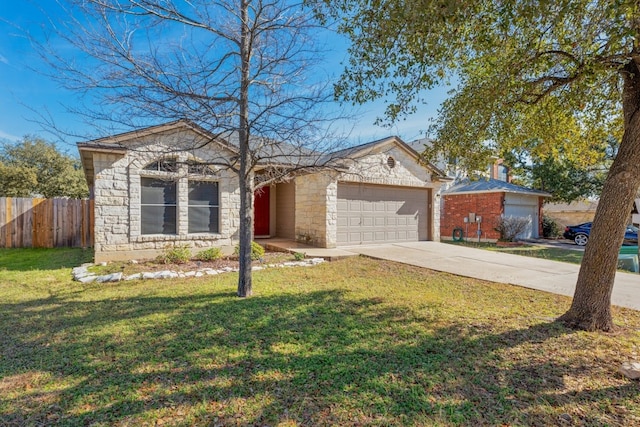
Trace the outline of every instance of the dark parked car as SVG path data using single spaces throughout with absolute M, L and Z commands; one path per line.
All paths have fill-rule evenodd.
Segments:
M 582 224 L 566 227 L 563 235 L 566 239 L 573 240 L 578 246 L 584 246 L 588 243 L 592 222 L 588 222 Z M 638 228 L 632 225 L 626 227 L 623 245 L 638 245 Z

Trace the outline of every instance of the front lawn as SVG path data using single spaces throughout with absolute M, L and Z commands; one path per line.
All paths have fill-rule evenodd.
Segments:
M 422 426 L 477 425 L 556 425 L 619 426 L 640 424 L 640 386 L 616 373 L 621 363 L 637 356 L 640 343 L 640 314 L 631 310 L 615 309 L 615 319 L 621 330 L 614 335 L 570 331 L 551 320 L 568 309 L 569 299 L 517 287 L 487 283 L 393 263 L 354 258 L 308 268 L 273 269 L 254 272 L 254 298 L 240 299 L 235 296 L 237 274 L 165 281 L 141 281 L 83 285 L 71 282 L 69 264 L 48 261 L 57 256 L 55 250 L 40 252 L 42 269 L 30 265 L 7 267 L 7 258 L 20 259 L 20 250 L 0 251 L 0 425 L 19 426 L 59 425 L 98 426 L 127 425 L 212 426 L 418 425 Z

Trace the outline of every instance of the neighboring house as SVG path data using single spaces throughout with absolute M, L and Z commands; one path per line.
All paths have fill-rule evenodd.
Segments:
M 481 231 L 480 240 L 493 241 L 499 239 L 500 235 L 495 229 L 497 222 L 503 217 L 527 217 L 531 219 L 526 231 L 517 237 L 522 238 L 536 238 L 542 235 L 542 209 L 544 198 L 552 196 L 545 192 L 531 189 L 495 179 L 478 179 L 480 180 L 462 182 L 444 191 L 442 202 L 444 206 L 440 226 L 442 239 L 453 239 L 454 229 L 458 228 L 463 230 L 465 237 L 472 239 L 478 239 L 477 230 Z M 482 217 L 478 228 L 477 217 Z
M 551 196 L 547 193 L 511 184 L 510 170 L 500 158 L 495 157 L 485 170 L 469 172 L 461 168 L 454 159 L 439 158 L 435 163 L 436 167 L 445 171 L 451 181 L 441 186 L 438 196 L 440 196 L 441 235 L 443 239 L 453 239 L 453 229 L 461 228 L 466 238 L 477 239 L 477 231 L 481 231 L 481 240 L 493 241 L 499 239 L 499 233 L 493 229 L 501 216 L 524 216 L 532 219 L 526 232 L 518 237 L 523 238 L 536 238 L 542 235 L 541 223 L 542 219 L 542 204 L 543 198 Z M 409 143 L 413 148 L 420 152 L 424 151 L 425 146 L 430 144 L 430 140 L 426 138 Z M 475 220 L 476 215 L 483 219 L 479 229 L 477 222 L 469 223 L 470 219 Z
M 186 245 L 193 248 L 220 247 L 228 251 L 238 243 L 240 194 L 237 175 L 230 169 L 218 165 L 234 163 L 238 152 L 233 144 L 218 140 L 198 126 L 186 121 L 178 121 L 167 124 L 78 144 L 83 166 L 95 205 L 95 261 L 152 258 L 169 245 Z M 254 236 L 287 238 L 320 247 L 420 240 L 439 240 L 439 198 L 435 196 L 442 182 L 448 179 L 434 166 L 421 162 L 417 153 L 397 137 L 392 137 L 333 153 L 330 157 L 343 159 L 332 168 L 299 170 L 279 182 L 257 190 L 254 199 Z M 286 161 L 279 155 L 277 168 Z M 262 164 L 259 169 L 268 170 L 270 164 Z

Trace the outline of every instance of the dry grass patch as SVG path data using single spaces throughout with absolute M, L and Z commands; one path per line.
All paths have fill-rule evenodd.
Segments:
M 63 273 L 42 273 L 58 279 L 54 285 L 38 274 L 4 281 L 0 270 L 0 294 L 9 296 L 0 305 L 0 425 L 268 425 L 272 426 L 359 425 L 417 425 L 421 426 L 532 425 L 619 426 L 640 425 L 640 385 L 617 374 L 620 363 L 636 357 L 640 343 L 640 314 L 634 310 L 614 309 L 617 334 L 600 334 L 571 331 L 551 320 L 568 309 L 569 299 L 530 290 L 468 279 L 392 263 L 357 258 L 306 268 L 264 270 L 254 274 L 254 298 L 235 298 L 236 274 L 228 274 L 199 279 L 81 285 L 70 281 L 68 267 Z M 43 405 L 33 404 L 40 395 Z

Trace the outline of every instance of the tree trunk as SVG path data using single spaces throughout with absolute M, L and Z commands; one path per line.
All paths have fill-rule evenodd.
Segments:
M 624 81 L 623 91 L 624 133 L 618 153 L 611 167 L 602 191 L 590 235 L 589 242 L 586 246 L 571 307 L 559 320 L 572 327 L 588 330 L 610 331 L 614 329 L 611 311 L 611 296 L 618 263 L 618 253 L 624 237 L 624 233 L 632 208 L 633 201 L 640 184 L 640 72 L 637 62 L 631 60 L 621 73 Z
M 240 183 L 239 187 L 240 193 L 239 262 L 238 297 L 252 296 L 251 244 L 253 239 L 253 185 L 251 171 L 252 166 L 250 156 L 249 141 L 250 137 L 249 114 L 249 97 L 251 53 L 249 34 L 249 17 L 248 10 L 249 6 L 247 0 L 241 0 L 241 16 L 240 71 L 239 118 L 239 145 L 240 165 L 238 174 Z
M 247 297 L 252 295 L 252 270 L 251 245 L 253 238 L 252 226 L 253 224 L 253 208 L 252 204 L 253 186 L 250 177 L 245 178 L 241 175 L 240 180 L 240 195 L 241 199 L 240 204 L 239 257 L 239 268 L 238 289 L 237 293 L 239 297 Z

